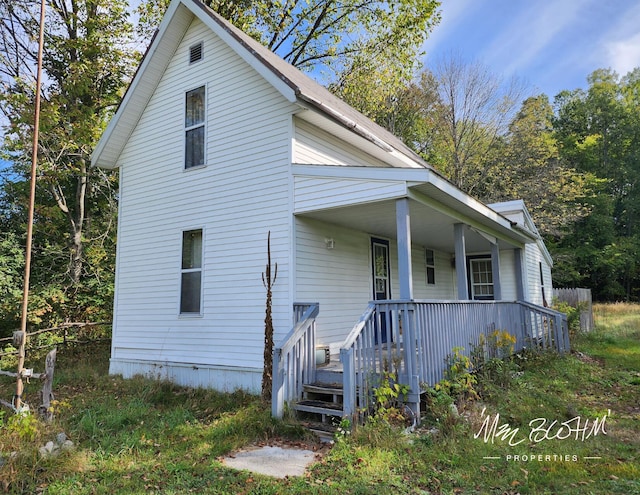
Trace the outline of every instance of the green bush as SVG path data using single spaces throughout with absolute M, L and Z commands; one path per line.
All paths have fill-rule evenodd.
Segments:
M 557 311 L 567 314 L 568 326 L 570 334 L 575 334 L 581 331 L 580 323 L 580 315 L 585 305 L 579 303 L 577 307 L 572 306 L 568 303 L 563 301 L 559 301 L 556 297 L 553 301 L 552 308 Z

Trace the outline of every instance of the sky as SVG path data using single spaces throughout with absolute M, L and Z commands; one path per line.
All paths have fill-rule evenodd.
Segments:
M 622 76 L 635 67 L 640 67 L 640 0 L 441 0 L 441 22 L 434 29 L 424 48 L 427 54 L 423 63 L 428 67 L 444 57 L 454 54 L 468 61 L 476 61 L 488 67 L 493 73 L 506 79 L 516 76 L 529 86 L 532 94 L 546 93 L 551 99 L 560 91 L 588 87 L 587 76 L 598 68 L 612 68 Z

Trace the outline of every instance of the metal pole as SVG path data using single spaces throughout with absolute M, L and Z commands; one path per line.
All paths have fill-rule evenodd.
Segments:
M 22 407 L 22 399 L 23 387 L 22 374 L 24 369 L 27 321 L 31 260 L 32 243 L 36 186 L 36 175 L 38 148 L 41 89 L 45 12 L 45 0 L 41 0 L 37 76 L 35 93 L 34 126 L 32 155 L 30 191 L 25 260 L 24 286 L 20 335 L 20 340 L 18 359 L 16 393 L 14 404 L 16 411 L 20 411 Z

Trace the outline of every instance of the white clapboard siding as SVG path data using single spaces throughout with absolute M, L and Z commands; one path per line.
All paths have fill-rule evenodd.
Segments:
M 267 231 L 271 231 L 272 260 L 278 263 L 278 276 L 273 293 L 273 318 L 278 333 L 284 335 L 291 326 L 291 300 L 288 291 L 290 249 L 289 166 L 293 106 L 196 19 L 187 32 L 120 157 L 121 175 L 119 237 L 112 371 L 128 374 L 162 368 L 180 382 L 187 380 L 184 362 L 209 371 L 195 380 L 217 379 L 214 370 L 238 368 L 239 376 L 229 382 L 255 391 L 255 375 L 261 374 L 266 292 L 260 277 L 265 268 Z M 199 229 L 203 229 L 203 295 L 202 316 L 179 316 L 181 246 L 183 230 Z M 207 97 L 206 167 L 184 171 L 184 92 L 205 84 Z M 204 60 L 188 65 L 188 46 L 204 41 Z M 224 389 L 223 383 L 209 383 L 205 385 Z
M 542 270 L 544 281 L 544 291 L 546 302 L 552 304 L 552 294 L 551 269 L 537 244 L 533 243 L 525 245 L 526 272 L 527 284 L 526 289 L 528 292 L 527 300 L 535 304 L 543 305 L 542 286 L 540 278 L 540 262 L 542 265 Z
M 317 319 L 317 333 L 319 342 L 337 348 L 346 337 L 373 297 L 371 270 L 371 235 L 365 232 L 359 232 L 316 220 L 299 218 L 296 221 L 296 299 L 302 301 L 312 300 L 320 302 L 320 312 Z M 413 245 L 412 250 L 412 259 L 414 299 L 453 299 L 455 295 L 454 277 L 451 266 L 451 257 L 445 253 L 436 252 L 436 285 L 427 286 L 423 246 Z M 397 244 L 395 239 L 390 239 L 391 298 L 397 298 L 399 294 Z M 330 237 L 334 242 L 334 249 L 327 249 L 326 241 Z
M 515 254 L 514 250 L 501 250 L 499 254 L 500 260 L 500 269 L 502 297 L 503 300 L 513 301 L 517 301 L 517 289 L 515 267 Z
M 425 257 L 425 247 L 413 245 L 412 250 L 412 267 L 414 299 L 428 299 L 451 300 L 457 298 L 455 283 L 455 272 L 451 265 L 452 255 L 438 251 L 434 251 L 435 261 L 435 284 L 427 285 L 427 279 Z
M 300 119 L 294 119 L 295 129 L 293 156 L 293 163 L 298 164 L 339 165 L 386 167 L 390 166 L 381 161 L 328 133 Z
M 343 341 L 366 308 L 368 303 L 372 298 L 372 291 L 370 275 L 370 237 L 365 233 L 355 231 L 318 221 L 298 218 L 296 222 L 296 259 L 295 298 L 300 301 L 316 301 L 320 303 L 320 310 L 317 320 L 317 337 L 320 344 L 332 344 L 335 349 Z M 327 249 L 325 241 L 326 237 L 334 240 L 334 249 Z
M 341 206 L 368 203 L 388 199 L 400 197 L 406 194 L 406 183 L 402 181 L 368 180 L 356 179 L 312 177 L 304 176 L 294 176 L 294 212 L 301 213 L 321 209 Z

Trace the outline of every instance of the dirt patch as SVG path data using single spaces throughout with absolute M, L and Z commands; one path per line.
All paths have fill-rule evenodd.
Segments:
M 599 358 L 595 358 L 583 353 L 579 351 L 574 351 L 573 354 L 582 362 L 599 366 L 604 366 L 605 362 L 603 359 Z

